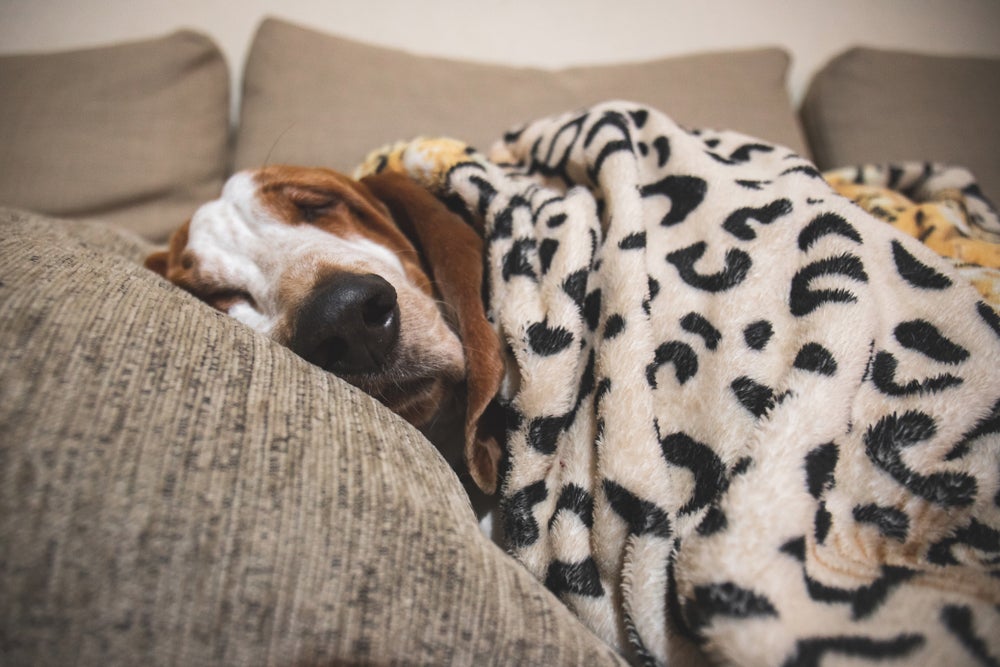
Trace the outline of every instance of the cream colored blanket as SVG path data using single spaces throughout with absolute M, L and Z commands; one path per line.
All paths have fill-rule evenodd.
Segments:
M 784 148 L 732 132 L 687 131 L 654 110 L 626 103 L 611 103 L 530 124 L 507 135 L 490 160 L 456 142 L 419 140 L 374 154 L 362 170 L 402 169 L 427 185 L 460 213 L 485 225 L 489 315 L 512 353 L 514 374 L 505 397 L 508 433 L 501 499 L 510 551 L 592 629 L 638 664 L 679 664 L 688 660 L 747 666 L 875 663 L 932 665 L 997 664 L 1000 647 L 1000 318 L 944 260 L 834 192 L 807 160 Z

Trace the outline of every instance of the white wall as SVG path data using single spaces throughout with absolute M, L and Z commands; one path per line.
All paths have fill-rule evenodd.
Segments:
M 831 56 L 848 46 L 859 44 L 940 53 L 1000 55 L 1000 0 L 348 0 L 53 0 L 0 0 L 0 53 L 62 49 L 158 35 L 179 27 L 193 27 L 214 36 L 229 60 L 236 84 L 252 34 L 261 16 L 274 15 L 348 37 L 422 53 L 502 63 L 548 67 L 639 60 L 687 52 L 778 44 L 794 54 L 789 90 L 798 101 L 811 74 Z

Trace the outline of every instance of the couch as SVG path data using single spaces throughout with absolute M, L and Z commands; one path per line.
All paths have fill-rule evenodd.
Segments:
M 216 45 L 204 35 L 185 30 L 161 38 L 71 52 L 0 57 L 0 312 L 0 661 L 4 664 L 622 664 L 624 659 L 590 633 L 548 590 L 481 533 L 459 479 L 424 437 L 371 398 L 213 310 L 141 267 L 142 258 L 205 200 L 215 197 L 229 172 L 268 163 L 318 164 L 349 171 L 373 148 L 416 135 L 450 135 L 484 147 L 518 122 L 611 98 L 632 99 L 664 110 L 689 127 L 729 127 L 792 147 L 824 169 L 868 162 L 927 160 L 960 164 L 974 172 L 986 197 L 1000 198 L 1000 135 L 993 128 L 1000 104 L 1000 61 L 855 48 L 833 59 L 816 74 L 800 110 L 793 107 L 784 88 L 790 56 L 778 48 L 700 54 L 641 63 L 553 71 L 451 61 L 362 44 L 271 18 L 260 24 L 245 65 L 238 118 L 231 117 L 229 68 Z

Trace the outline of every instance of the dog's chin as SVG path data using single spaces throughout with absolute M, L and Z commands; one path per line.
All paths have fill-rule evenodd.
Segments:
M 460 378 L 452 378 L 450 374 L 438 375 L 417 375 L 407 376 L 389 371 L 388 372 L 351 376 L 342 376 L 345 380 L 377 399 L 384 405 L 410 423 L 419 428 L 423 427 L 432 421 L 454 392 L 455 385 Z

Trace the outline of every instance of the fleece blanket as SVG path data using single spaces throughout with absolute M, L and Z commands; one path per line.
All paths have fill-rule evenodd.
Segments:
M 620 101 L 533 122 L 506 135 L 488 157 L 448 140 L 417 140 L 373 153 L 359 173 L 396 168 L 421 181 L 485 234 L 488 314 L 512 354 L 503 398 L 509 424 L 500 493 L 508 550 L 596 632 L 638 664 L 816 665 L 821 664 L 997 664 L 1000 646 L 1000 318 L 942 258 L 834 192 L 809 161 L 787 149 L 730 131 L 687 131 L 656 110 Z

